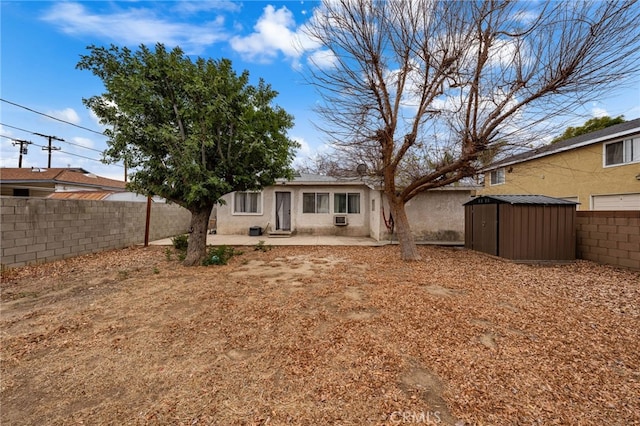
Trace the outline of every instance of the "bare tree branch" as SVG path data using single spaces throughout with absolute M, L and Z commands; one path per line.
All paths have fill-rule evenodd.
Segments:
M 317 110 L 323 117 L 334 148 L 352 163 L 354 159 L 364 159 L 373 173 L 379 173 L 383 179 L 387 198 L 394 208 L 404 210 L 404 204 L 422 191 L 449 184 L 477 173 L 490 150 L 492 158 L 502 150 L 522 147 L 540 134 L 539 130 L 559 116 L 570 114 L 578 107 L 629 81 L 640 68 L 640 12 L 636 1 L 543 2 L 395 0 L 325 0 L 307 33 L 336 57 L 333 67 L 312 69 L 311 82 L 317 87 L 325 103 Z M 409 244 L 403 246 L 403 258 L 411 258 L 417 255 L 408 248 L 413 243 L 408 231 Z

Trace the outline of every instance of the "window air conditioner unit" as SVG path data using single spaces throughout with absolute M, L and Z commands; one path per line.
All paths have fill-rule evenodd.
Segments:
M 339 226 L 344 226 L 348 225 L 348 221 L 347 216 L 334 216 L 334 225 Z

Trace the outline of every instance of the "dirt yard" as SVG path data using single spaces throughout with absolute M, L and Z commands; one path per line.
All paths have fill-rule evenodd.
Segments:
M 160 246 L 120 250 L 4 272 L 1 297 L 1 425 L 111 424 L 252 425 L 387 425 L 410 424 L 477 425 L 640 425 L 640 275 L 582 261 L 562 266 L 514 265 L 460 249 L 421 247 L 422 263 L 400 263 L 397 247 L 276 247 L 264 253 L 248 246 L 226 266 L 184 268 Z

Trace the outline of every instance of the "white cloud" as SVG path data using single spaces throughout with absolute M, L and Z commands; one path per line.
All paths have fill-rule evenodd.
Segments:
M 317 50 L 311 53 L 308 58 L 308 62 L 312 65 L 318 68 L 322 69 L 326 69 L 332 67 L 337 62 L 337 58 L 332 52 L 328 50 L 323 49 L 321 50 Z
M 61 120 L 69 122 L 75 124 L 79 124 L 81 120 L 75 110 L 71 108 L 66 108 L 62 110 L 51 111 L 47 113 L 50 115 Z
M 500 67 L 505 68 L 510 67 L 513 65 L 515 58 L 522 57 L 522 61 L 528 61 L 524 47 L 519 45 L 513 40 L 496 39 L 490 51 L 489 62 L 489 66 Z M 477 51 L 477 46 L 475 50 Z
M 333 148 L 329 145 L 325 143 L 321 143 L 315 146 L 309 143 L 304 137 L 298 136 L 293 136 L 292 139 L 300 144 L 300 148 L 296 149 L 296 156 L 293 162 L 293 167 L 298 168 L 303 167 L 317 160 L 321 156 L 333 151 Z
M 271 4 L 264 8 L 262 16 L 258 20 L 254 27 L 254 32 L 244 37 L 236 36 L 231 38 L 230 43 L 232 48 L 247 60 L 263 62 L 270 62 L 280 54 L 292 60 L 295 65 L 304 52 L 314 50 L 320 47 L 318 43 L 311 40 L 304 32 L 301 27 L 296 28 L 296 24 L 292 12 L 284 6 L 276 10 Z
M 206 12 L 215 10 L 219 10 L 233 12 L 239 12 L 241 9 L 241 4 L 225 0 L 217 0 L 215 1 L 180 1 L 176 3 L 175 10 L 181 13 L 194 14 L 202 12 Z
M 0 134 L 4 136 L 12 137 L 13 133 L 12 133 L 11 129 L 4 127 L 1 123 L 0 126 Z
M 295 45 L 296 34 L 290 29 L 296 25 L 292 13 L 284 6 L 277 10 L 270 4 L 264 8 L 263 14 L 254 27 L 255 32 L 245 37 L 235 36 L 230 41 L 233 49 L 250 60 L 268 61 L 276 57 L 280 51 L 287 57 L 298 58 L 300 54 Z
M 17 159 L 18 155 L 9 153 L 9 154 L 2 152 L 2 156 L 0 158 L 0 167 L 7 168 L 12 168 L 17 167 L 18 161 Z M 23 161 L 23 166 L 24 164 L 24 159 Z
M 0 145 L 0 167 L 17 167 L 18 163 L 18 156 L 19 146 L 12 146 L 12 139 L 13 135 L 10 129 L 0 125 L 0 134 L 4 136 L 1 138 L 2 142 Z
M 91 139 L 82 137 L 73 137 L 72 139 L 73 143 L 82 146 L 86 148 L 92 148 L 94 147 L 94 143 Z
M 200 25 L 195 25 L 170 21 L 157 16 L 156 12 L 148 8 L 138 8 L 126 10 L 119 10 L 111 13 L 99 14 L 91 12 L 81 4 L 70 2 L 60 2 L 53 5 L 42 19 L 60 28 L 63 32 L 73 35 L 90 35 L 121 44 L 132 46 L 137 46 L 142 43 L 147 44 L 163 43 L 169 47 L 180 46 L 188 53 L 199 53 L 205 47 L 216 42 L 228 38 L 223 28 L 224 18 L 218 15 L 213 21 Z
M 91 171 L 97 175 L 106 178 L 115 180 L 124 181 L 124 169 L 113 166 L 101 166 L 97 167 L 93 166 L 88 166 L 87 170 Z
M 291 61 L 294 67 L 300 67 L 301 59 L 305 53 L 310 52 L 309 63 L 319 67 L 326 67 L 334 63 L 335 59 L 328 51 L 320 50 L 320 44 L 309 37 L 305 31 L 305 24 L 297 26 L 293 14 L 285 5 L 277 9 L 270 4 L 265 7 L 262 14 L 253 27 L 253 32 L 244 36 L 239 35 L 231 37 L 230 30 L 225 29 L 225 17 L 220 14 L 213 16 L 209 22 L 196 24 L 180 21 L 181 17 L 185 19 L 196 14 L 227 13 L 237 13 L 242 9 L 240 4 L 228 1 L 202 2 L 189 1 L 176 3 L 170 8 L 154 7 L 139 7 L 135 3 L 127 8 L 115 8 L 106 12 L 98 12 L 79 2 L 61 2 L 53 4 L 41 19 L 53 25 L 66 34 L 77 36 L 92 36 L 108 42 L 134 47 L 141 44 L 152 45 L 159 42 L 170 48 L 179 46 L 188 54 L 199 54 L 207 47 L 221 41 L 229 41 L 231 48 L 237 52 L 246 60 L 265 63 L 271 62 L 281 55 Z M 243 30 L 239 22 L 232 27 L 238 32 Z
M 600 107 L 595 104 L 594 103 L 591 109 L 591 115 L 594 117 L 598 118 L 606 116 L 610 116 L 606 109 Z
M 300 148 L 298 148 L 296 152 L 298 158 L 299 157 L 308 157 L 311 153 L 311 149 L 310 145 L 306 142 L 304 138 L 300 137 L 293 137 L 291 138 L 299 144 L 300 144 Z
M 514 21 L 527 25 L 534 23 L 539 16 L 539 13 L 533 10 L 522 9 L 517 11 L 513 16 Z

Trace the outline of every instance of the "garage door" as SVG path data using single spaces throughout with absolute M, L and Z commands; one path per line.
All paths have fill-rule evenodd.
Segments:
M 618 195 L 609 195 L 593 196 L 593 210 L 640 210 L 640 194 L 622 194 Z

